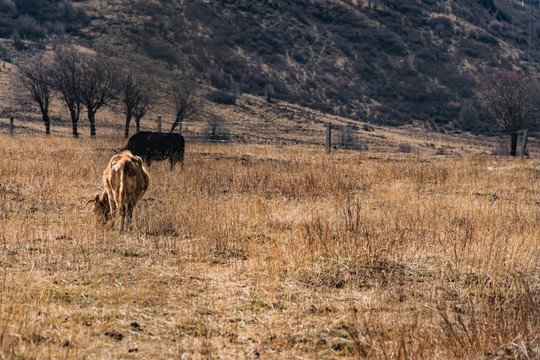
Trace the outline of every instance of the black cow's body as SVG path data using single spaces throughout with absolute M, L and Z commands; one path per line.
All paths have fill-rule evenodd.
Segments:
M 185 143 L 183 136 L 176 133 L 160 133 L 144 131 L 140 131 L 130 137 L 125 147 L 120 150 L 130 150 L 132 154 L 139 156 L 150 166 L 152 161 L 157 160 L 163 160 L 168 158 L 171 164 L 171 169 L 173 168 L 176 162 L 183 162 Z

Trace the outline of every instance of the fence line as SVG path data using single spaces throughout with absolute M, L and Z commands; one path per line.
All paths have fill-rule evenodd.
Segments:
M 433 148 L 418 146 L 418 139 L 410 142 L 404 139 L 402 145 L 394 141 L 385 141 L 385 136 L 369 134 L 375 129 L 367 125 L 357 124 L 342 125 L 319 121 L 323 128 L 303 127 L 296 129 L 281 129 L 281 131 L 272 132 L 276 125 L 272 123 L 267 123 L 261 132 L 254 128 L 243 133 L 233 134 L 229 133 L 226 124 L 220 124 L 223 134 L 219 133 L 220 137 L 212 137 L 212 133 L 200 122 L 193 126 L 188 122 L 189 127 L 185 128 L 183 134 L 188 141 L 192 141 L 216 143 L 234 142 L 247 144 L 288 145 L 301 145 L 311 147 L 325 147 L 326 151 L 331 151 L 331 149 L 358 150 L 390 151 L 405 152 L 433 152 Z M 531 138 L 532 131 L 526 129 L 513 132 L 503 132 L 481 133 L 461 132 L 468 135 L 479 135 L 486 138 L 471 138 L 470 145 L 490 150 L 492 155 L 506 155 L 510 147 L 502 141 L 502 137 L 508 136 L 512 134 L 524 134 L 518 137 L 517 155 L 523 157 L 527 155 L 527 149 L 537 157 L 540 152 L 540 143 L 537 137 Z M 98 126 L 104 130 L 98 132 L 99 137 L 121 137 L 126 124 L 116 123 L 103 123 Z M 163 129 L 163 119 L 161 115 L 144 120 L 143 130 L 159 131 Z M 57 131 L 67 136 L 71 123 L 67 121 L 63 121 L 54 126 L 63 130 Z M 442 154 L 455 153 L 451 148 L 441 144 L 436 150 Z M 15 127 L 13 117 L 10 117 L 9 134 L 13 136 Z M 41 122 L 34 120 L 28 128 L 33 133 L 37 132 L 36 125 Z M 449 132 L 440 136 L 459 136 L 460 133 L 453 134 Z M 25 126 L 21 126 L 22 132 L 26 133 Z M 500 137 L 500 141 L 488 139 Z M 479 149 L 478 154 L 486 152 Z M 425 141 L 431 141 L 427 137 Z M 436 132 L 432 135 L 437 137 Z

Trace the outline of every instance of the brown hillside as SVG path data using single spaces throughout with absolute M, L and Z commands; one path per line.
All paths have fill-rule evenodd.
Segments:
M 437 0 L 315 1 L 202 1 L 69 1 L 15 0 L 15 7 L 4 4 L 0 10 L 6 16 L 0 26 L 0 36 L 13 39 L 28 39 L 43 44 L 60 35 L 65 35 L 86 46 L 109 46 L 120 52 L 141 54 L 158 62 L 168 71 L 188 66 L 207 76 L 214 87 L 229 91 L 235 83 L 245 92 L 261 96 L 271 84 L 277 98 L 292 103 L 361 121 L 399 125 L 413 123 L 435 130 L 465 129 L 475 131 L 485 129 L 486 124 L 469 117 L 459 116 L 460 109 L 474 97 L 474 86 L 483 75 L 495 68 L 526 68 L 528 41 L 528 9 L 518 1 L 468 0 L 441 1 Z M 532 12 L 530 70 L 536 71 L 540 55 L 535 20 L 540 11 L 534 5 Z M 10 46 L 4 45 L 0 51 L 7 59 L 14 55 Z

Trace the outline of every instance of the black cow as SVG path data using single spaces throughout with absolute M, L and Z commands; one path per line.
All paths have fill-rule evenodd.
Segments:
M 150 166 L 153 160 L 163 160 L 169 158 L 172 170 L 176 162 L 183 163 L 185 143 L 183 136 L 176 133 L 161 133 L 144 131 L 140 131 L 130 137 L 125 147 L 119 150 L 130 150 L 132 154 L 139 156 Z

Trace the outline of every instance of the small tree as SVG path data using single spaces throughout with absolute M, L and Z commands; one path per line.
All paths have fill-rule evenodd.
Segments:
M 135 119 L 136 127 L 136 132 L 140 132 L 140 121 L 146 114 L 151 107 L 151 104 L 153 100 L 153 89 L 148 88 L 142 95 L 138 102 L 133 111 L 133 115 Z
M 116 59 L 113 58 L 103 53 L 81 53 L 81 67 L 80 80 L 78 83 L 78 88 L 76 92 L 79 100 L 87 110 L 88 119 L 90 124 L 90 133 L 91 137 L 96 137 L 95 124 L 95 114 L 102 106 L 106 105 L 116 96 L 118 84 L 117 80 L 119 71 Z
M 125 116 L 125 126 L 124 137 L 127 138 L 129 134 L 129 126 L 133 117 L 135 116 L 137 133 L 140 128 L 140 121 L 149 109 L 151 101 L 151 91 L 149 79 L 145 75 L 140 67 L 134 64 L 128 63 L 124 63 L 120 75 L 119 94 Z
M 50 114 L 49 116 L 50 103 L 53 97 L 52 82 L 52 67 L 50 59 L 46 57 L 43 52 L 26 52 L 17 61 L 18 68 L 16 74 L 16 81 L 22 90 L 23 98 L 20 98 L 23 102 L 28 99 L 32 102 L 37 105 L 41 113 L 45 128 L 46 135 L 50 135 Z
M 498 125 L 511 136 L 511 156 L 516 156 L 517 150 L 517 132 L 523 129 L 526 125 L 535 121 L 539 109 L 538 105 L 540 102 L 540 88 L 537 81 L 530 75 L 514 71 L 503 70 L 496 73 L 481 84 L 481 97 L 484 102 L 485 106 L 495 119 Z
M 70 115 L 72 126 L 72 134 L 74 138 L 78 138 L 78 124 L 81 108 L 80 96 L 77 92 L 79 88 L 79 82 L 81 78 L 80 73 L 81 53 L 75 49 L 72 45 L 66 44 L 62 44 L 55 47 L 53 62 L 53 86 L 58 93 L 68 109 Z
M 175 79 L 174 83 L 171 86 L 171 90 L 175 112 L 175 119 L 170 132 L 173 132 L 178 125 L 179 129 L 179 133 L 182 134 L 182 125 L 184 121 L 191 118 L 195 118 L 201 114 L 203 110 L 203 98 L 199 90 L 199 85 L 194 77 L 190 76 L 183 76 Z

